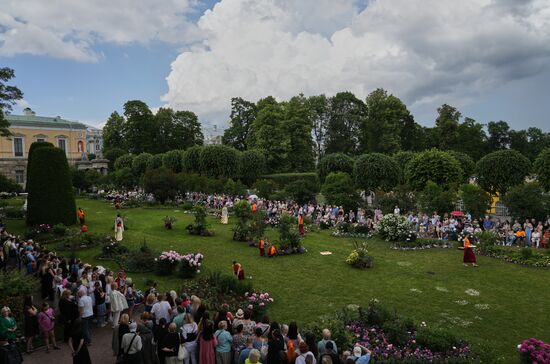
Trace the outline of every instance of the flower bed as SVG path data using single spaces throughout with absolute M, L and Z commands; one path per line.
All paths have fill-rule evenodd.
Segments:
M 156 265 L 156 272 L 161 275 L 168 275 L 172 274 L 174 270 L 183 258 L 178 252 L 171 250 L 169 251 L 165 251 L 160 254 L 158 258 L 155 259 Z
M 508 247 L 492 245 L 482 245 L 479 250 L 479 254 L 512 263 L 528 266 L 546 268 L 550 268 L 550 249 L 540 250 L 529 248 Z
M 374 263 L 374 258 L 368 254 L 368 247 L 366 241 L 361 244 L 355 243 L 355 248 L 346 259 L 346 263 L 356 268 L 365 269 L 372 268 Z
M 181 278 L 191 278 L 195 277 L 197 273 L 200 273 L 200 268 L 202 264 L 204 257 L 201 253 L 189 253 L 189 254 L 182 256 L 180 262 L 180 268 L 179 273 Z
M 413 225 L 403 216 L 401 215 L 390 214 L 386 214 L 380 221 L 377 227 L 377 231 L 381 236 L 381 237 L 387 241 L 405 241 L 409 234 L 413 229 Z
M 404 241 L 395 242 L 392 247 L 393 249 L 400 250 L 420 250 L 436 248 L 453 248 L 456 246 L 456 242 L 446 240 L 431 238 L 420 238 L 416 239 L 408 239 Z
M 274 301 L 272 297 L 266 292 L 246 292 L 244 296 L 248 304 L 247 308 L 253 312 L 253 320 L 257 321 L 261 320 L 266 313 L 269 305 Z
M 345 223 L 343 223 L 336 226 L 336 227 L 330 235 L 334 237 L 353 238 L 368 238 L 372 237 L 372 233 L 366 225 Z
M 520 359 L 521 363 L 530 364 L 546 364 L 550 363 L 550 344 L 544 343 L 543 341 L 533 338 L 523 341 L 518 347 L 520 354 Z

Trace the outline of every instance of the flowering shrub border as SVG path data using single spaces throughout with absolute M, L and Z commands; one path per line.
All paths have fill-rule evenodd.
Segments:
M 189 253 L 181 257 L 179 266 L 180 266 L 179 274 L 181 278 L 192 278 L 196 276 L 196 274 L 200 273 L 200 269 L 202 262 L 204 258 L 203 254 L 199 253 Z
M 269 305 L 274 302 L 274 300 L 269 293 L 265 292 L 246 292 L 244 296 L 245 300 L 247 303 L 247 308 L 253 312 L 253 319 L 257 321 L 263 317 L 267 311 Z
M 156 272 L 161 275 L 168 275 L 172 274 L 174 270 L 183 258 L 179 253 L 173 250 L 168 251 L 164 251 L 160 254 L 158 258 L 155 258 L 156 268 Z
M 484 246 L 482 245 L 478 250 L 478 254 L 485 256 L 505 261 L 510 263 L 533 267 L 544 268 L 550 268 L 550 250 L 545 250 L 542 252 L 539 250 L 528 248 L 507 247 L 501 246 L 491 245 Z M 531 253 L 527 254 L 523 253 L 528 251 L 523 249 L 528 249 Z
M 422 250 L 436 248 L 455 248 L 457 242 L 446 240 L 431 238 L 417 238 L 419 239 L 403 241 L 396 242 L 392 245 L 392 249 L 399 250 Z
M 413 229 L 412 224 L 407 220 L 405 216 L 393 214 L 384 215 L 377 226 L 377 231 L 381 236 L 384 240 L 393 242 L 398 241 L 403 241 L 407 238 L 409 234 Z
M 523 341 L 518 347 L 520 355 L 520 359 L 521 363 L 530 364 L 546 364 L 550 363 L 550 344 L 545 343 L 542 341 L 535 338 L 531 338 Z

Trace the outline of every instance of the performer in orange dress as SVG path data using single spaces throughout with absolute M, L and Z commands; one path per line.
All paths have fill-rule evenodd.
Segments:
M 268 249 L 268 257 L 274 257 L 276 254 L 276 250 L 275 245 L 271 244 Z
M 259 244 L 259 248 L 260 256 L 265 256 L 265 243 L 264 239 L 260 239 Z
M 299 232 L 300 236 L 304 236 L 305 232 L 304 227 L 304 219 L 301 213 L 298 217 L 298 222 Z
M 478 266 L 477 264 L 476 257 L 471 246 L 470 237 L 468 233 L 464 238 L 464 251 L 463 262 L 466 267 L 468 263 L 472 263 L 472 266 L 476 267 Z
M 85 213 L 81 207 L 78 207 L 77 212 L 77 216 L 79 220 L 81 226 L 85 224 Z

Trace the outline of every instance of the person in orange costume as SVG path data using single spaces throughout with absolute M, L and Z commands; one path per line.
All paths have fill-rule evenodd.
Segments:
M 260 239 L 259 244 L 259 248 L 260 256 L 265 256 L 265 243 L 264 239 Z
M 471 246 L 470 238 L 469 234 L 464 237 L 464 251 L 463 262 L 466 267 L 468 263 L 472 263 L 472 266 L 477 267 L 476 261 L 476 257 Z

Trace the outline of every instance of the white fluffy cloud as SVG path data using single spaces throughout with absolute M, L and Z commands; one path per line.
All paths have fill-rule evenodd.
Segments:
M 95 61 L 101 58 L 101 53 L 96 52 L 92 47 L 97 43 L 112 43 L 123 44 L 135 42 L 146 43 L 151 41 L 184 42 L 196 36 L 196 27 L 187 20 L 188 11 L 192 11 L 194 0 L 115 0 L 2 0 L 0 8 L 0 56 L 10 56 L 18 54 L 44 55 L 81 61 Z
M 169 89 L 162 99 L 172 107 L 194 110 L 206 121 L 221 124 L 227 119 L 231 97 L 238 96 L 253 100 L 270 95 L 283 99 L 302 93 L 309 95 L 323 93 L 329 94 L 349 90 L 364 98 L 373 88 L 384 87 L 400 97 L 412 107 L 432 107 L 443 102 L 463 103 L 511 80 L 532 76 L 550 68 L 550 3 L 546 0 L 425 0 L 421 1 L 399 0 L 371 0 L 366 8 L 358 9 L 355 0 L 223 0 L 201 17 L 197 25 L 205 40 L 179 55 L 173 63 L 167 80 Z

